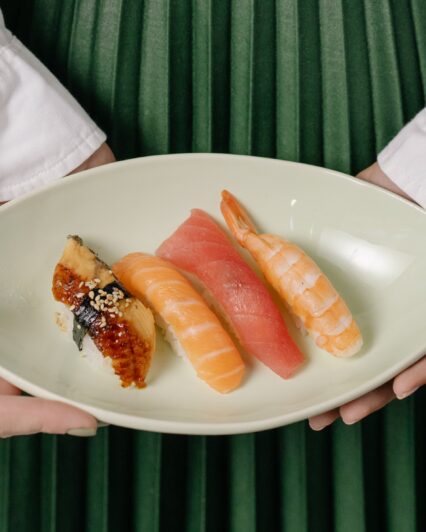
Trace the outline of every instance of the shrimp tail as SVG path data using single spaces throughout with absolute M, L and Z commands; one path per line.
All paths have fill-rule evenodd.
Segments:
M 226 190 L 222 191 L 221 211 L 228 226 L 233 235 L 240 244 L 240 245 L 244 245 L 245 238 L 248 233 L 252 233 L 257 234 L 257 229 L 247 213 L 232 194 Z

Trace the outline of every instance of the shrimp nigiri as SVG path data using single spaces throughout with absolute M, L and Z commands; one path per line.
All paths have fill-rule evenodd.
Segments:
M 239 244 L 250 252 L 265 276 L 314 340 L 317 346 L 336 356 L 349 357 L 358 352 L 363 344 L 361 333 L 346 304 L 313 260 L 309 257 L 297 246 L 278 236 L 267 234 L 259 234 L 247 213 L 232 194 L 225 190 L 222 194 L 221 210 L 227 224 Z
M 244 364 L 239 352 L 217 317 L 209 308 L 202 298 L 185 277 L 178 272 L 171 264 L 159 258 L 143 253 L 131 253 L 123 258 L 113 266 L 113 272 L 128 291 L 140 299 L 157 314 L 157 321 L 167 332 L 166 337 L 178 353 L 186 354 L 198 376 L 214 389 L 222 393 L 230 392 L 240 384 L 244 373 Z
M 304 357 L 290 335 L 279 309 L 265 285 L 245 261 L 233 246 L 228 236 L 208 214 L 199 209 L 193 209 L 190 216 L 156 251 L 157 255 L 171 262 L 186 273 L 194 276 L 211 297 L 214 305 L 219 310 L 246 352 L 255 357 L 281 377 L 286 379 L 293 375 L 304 362 Z

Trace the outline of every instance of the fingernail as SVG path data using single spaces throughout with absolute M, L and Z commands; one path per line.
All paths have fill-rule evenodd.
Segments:
M 84 437 L 88 437 L 95 436 L 97 431 L 96 428 L 78 428 L 74 429 L 67 430 L 67 434 L 73 436 Z
M 315 425 L 315 426 L 311 424 L 310 423 L 310 428 L 315 431 L 320 431 L 324 429 L 326 425 Z
M 101 428 L 109 426 L 109 423 L 104 422 L 99 420 L 97 420 L 97 424 L 98 428 Z
M 320 431 L 322 430 L 331 424 L 332 423 L 319 424 L 315 424 L 309 423 L 310 428 L 315 431 Z
M 404 399 L 413 394 L 420 388 L 418 387 L 415 388 L 407 392 L 403 392 L 402 394 L 396 396 L 400 400 Z
M 357 419 L 350 420 L 352 419 L 347 420 L 343 420 L 346 425 L 352 425 L 358 422 L 359 421 L 361 420 L 357 418 Z

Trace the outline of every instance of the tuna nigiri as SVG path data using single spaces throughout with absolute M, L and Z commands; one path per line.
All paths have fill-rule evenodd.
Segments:
M 221 209 L 226 222 L 239 244 L 248 250 L 259 265 L 263 273 L 315 341 L 317 346 L 336 356 L 345 357 L 352 356 L 360 350 L 363 344 L 362 335 L 348 307 L 327 278 L 312 259 L 306 255 L 302 249 L 279 236 L 267 234 L 259 234 L 248 214 L 233 195 L 223 190 Z
M 288 378 L 300 367 L 305 359 L 288 333 L 282 316 L 266 287 L 232 245 L 226 234 L 210 216 L 202 210 L 193 209 L 189 218 L 157 249 L 157 255 L 172 262 L 175 266 L 196 277 L 215 301 L 243 347 L 248 353 L 254 356 L 283 378 Z
M 228 392 L 236 388 L 241 382 L 244 372 L 244 364 L 240 355 L 232 340 L 221 324 L 218 318 L 210 309 L 202 298 L 185 277 L 180 274 L 171 264 L 159 258 L 143 253 L 132 253 L 123 258 L 112 267 L 114 273 L 126 289 L 140 299 L 157 314 L 157 321 L 167 332 L 166 337 L 178 353 L 186 354 L 198 376 L 214 389 L 222 393 Z

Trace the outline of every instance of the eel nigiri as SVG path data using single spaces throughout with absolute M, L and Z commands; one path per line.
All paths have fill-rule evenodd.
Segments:
M 155 347 L 155 325 L 152 312 L 136 299 L 130 296 L 117 281 L 109 267 L 97 257 L 93 251 L 86 247 L 78 236 L 70 236 L 62 255 L 54 271 L 52 291 L 55 299 L 64 304 L 74 314 L 73 338 L 81 352 L 88 334 L 99 352 L 111 361 L 113 370 L 120 380 L 123 387 L 134 385 L 138 388 L 146 387 L 146 379 Z
M 288 332 L 282 316 L 266 287 L 232 245 L 226 234 L 210 216 L 202 210 L 193 209 L 189 218 L 157 249 L 157 255 L 169 261 L 185 272 L 194 276 L 203 286 L 215 302 L 246 352 L 254 356 L 283 378 L 288 378 L 300 367 L 305 359 Z
M 358 352 L 363 343 L 361 333 L 346 304 L 313 260 L 309 257 L 297 246 L 276 235 L 259 234 L 247 213 L 228 191 L 222 191 L 221 210 L 227 224 L 239 244 L 248 250 L 260 267 L 266 278 L 276 290 L 315 341 L 317 346 L 336 356 L 348 357 Z
M 154 310 L 159 317 L 158 322 L 166 331 L 166 338 L 178 353 L 187 356 L 198 376 L 214 389 L 222 393 L 226 393 L 236 388 L 241 382 L 244 372 L 244 364 L 239 352 L 217 317 L 210 309 L 202 298 L 185 277 L 180 274 L 171 264 L 159 258 L 143 253 L 132 253 L 123 258 L 113 266 L 113 271 L 124 287 Z

